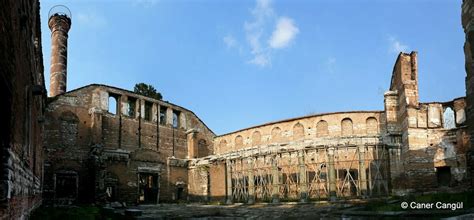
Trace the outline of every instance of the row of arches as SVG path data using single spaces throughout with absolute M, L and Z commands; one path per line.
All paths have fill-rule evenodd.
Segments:
M 341 131 L 340 136 L 349 136 L 353 135 L 354 127 L 352 119 L 348 118 L 344 118 L 340 123 Z M 366 135 L 375 135 L 379 133 L 379 129 L 378 120 L 374 117 L 370 117 L 366 119 Z M 329 129 L 328 122 L 324 120 L 320 120 L 316 125 L 316 137 L 325 137 L 329 135 Z M 304 139 L 305 135 L 305 129 L 302 123 L 298 122 L 292 128 L 293 132 L 292 139 L 295 140 L 299 140 Z M 277 142 L 282 141 L 282 131 L 280 127 L 274 127 L 271 131 L 269 141 L 272 142 Z M 254 131 L 251 136 L 251 145 L 254 146 L 262 144 L 262 135 L 260 131 Z M 243 147 L 244 143 L 244 139 L 242 135 L 237 135 L 234 140 L 234 144 L 236 149 Z M 227 140 L 221 140 L 219 144 L 219 149 L 224 149 L 227 145 Z

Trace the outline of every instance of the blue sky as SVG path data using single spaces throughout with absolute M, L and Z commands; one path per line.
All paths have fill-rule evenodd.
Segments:
M 164 99 L 193 111 L 218 135 L 262 123 L 315 113 L 355 110 L 383 110 L 383 92 L 388 89 L 394 62 L 399 51 L 418 51 L 420 100 L 424 102 L 435 101 L 448 101 L 465 94 L 464 77 L 463 33 L 460 20 L 461 0 L 399 0 L 377 1 L 307 0 L 285 1 L 269 0 L 247 1 L 229 1 L 207 0 L 195 1 L 143 0 L 65 1 L 43 0 L 41 5 L 43 49 L 47 87 L 49 88 L 50 32 L 47 26 L 47 15 L 50 8 L 57 4 L 67 5 L 72 12 L 72 26 L 69 33 L 68 62 L 68 91 L 94 82 L 132 90 L 135 83 L 142 82 L 154 85 L 163 95 Z

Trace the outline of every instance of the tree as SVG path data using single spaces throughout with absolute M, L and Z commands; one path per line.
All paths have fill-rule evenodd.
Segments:
M 134 88 L 134 92 L 138 94 L 142 95 L 155 99 L 162 100 L 162 96 L 161 93 L 157 92 L 157 90 L 151 85 L 143 83 L 137 83 Z

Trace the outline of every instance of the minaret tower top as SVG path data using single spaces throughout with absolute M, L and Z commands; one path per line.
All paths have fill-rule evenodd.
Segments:
M 67 48 L 68 32 L 71 26 L 71 13 L 69 9 L 65 6 L 61 5 L 57 5 L 50 9 L 48 16 L 48 25 L 51 31 L 51 41 L 52 39 L 51 48 L 51 55 L 50 78 L 50 90 L 49 92 L 51 97 L 62 94 L 66 92 L 67 78 Z

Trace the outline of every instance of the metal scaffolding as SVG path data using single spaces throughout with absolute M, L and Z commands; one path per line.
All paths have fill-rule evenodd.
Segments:
M 283 152 L 275 152 L 264 155 L 253 155 L 227 160 L 227 174 L 228 196 L 228 202 L 245 202 L 249 203 L 260 202 L 300 201 L 328 199 L 333 200 L 340 198 L 361 198 L 388 195 L 388 155 L 386 145 L 357 145 L 321 146 Z

